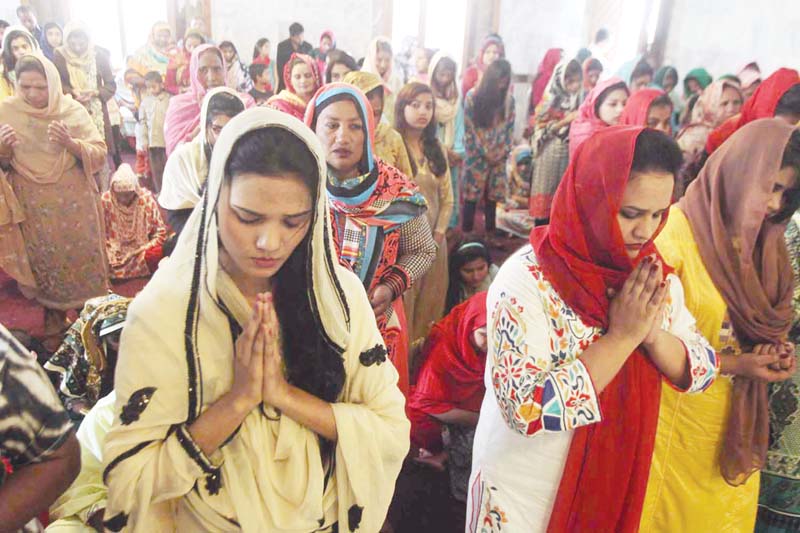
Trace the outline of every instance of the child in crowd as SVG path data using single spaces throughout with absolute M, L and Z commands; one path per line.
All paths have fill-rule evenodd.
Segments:
M 150 71 L 145 76 L 146 96 L 142 99 L 139 112 L 139 120 L 142 130 L 142 136 L 147 152 L 150 166 L 153 191 L 158 194 L 161 189 L 163 173 L 167 158 L 166 153 L 164 131 L 164 122 L 171 95 L 165 90 L 162 77 L 157 71 Z
M 249 92 L 255 101 L 257 105 L 264 105 L 274 93 L 271 86 L 270 79 L 270 72 L 267 66 L 262 63 L 254 63 L 249 66 L 249 73 L 253 83 L 253 87 Z
M 465 236 L 452 250 L 449 257 L 449 283 L 446 302 L 446 312 L 480 292 L 488 290 L 499 269 L 492 262 L 488 246 L 483 240 L 470 236 Z

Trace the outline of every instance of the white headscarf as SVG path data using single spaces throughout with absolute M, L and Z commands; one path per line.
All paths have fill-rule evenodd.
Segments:
M 261 107 L 244 111 L 227 123 L 215 145 L 203 199 L 189 218 L 174 251 L 129 308 L 116 371 L 117 417 L 105 444 L 105 479 L 110 489 L 105 519 L 117 527 L 124 522 L 131 531 L 216 530 L 220 531 L 310 531 L 338 522 L 340 528 L 379 531 L 393 494 L 395 480 L 408 448 L 409 428 L 395 368 L 385 360 L 386 351 L 360 279 L 337 263 L 325 187 L 326 165 L 324 152 L 314 133 L 292 115 Z M 217 207 L 227 162 L 236 142 L 246 133 L 263 128 L 285 128 L 307 145 L 316 160 L 319 176 L 309 242 L 307 276 L 309 305 L 308 327 L 322 331 L 328 344 L 342 356 L 346 382 L 333 408 L 338 437 L 332 462 L 323 464 L 319 437 L 287 416 L 278 416 L 270 406 L 254 409 L 227 442 L 208 458 L 194 442 L 186 427 L 230 388 L 233 380 L 234 321 L 242 328 L 252 313 L 249 304 L 229 276 L 219 266 Z

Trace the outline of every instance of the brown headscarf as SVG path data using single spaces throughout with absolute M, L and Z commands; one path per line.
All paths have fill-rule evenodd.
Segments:
M 786 145 L 794 129 L 780 119 L 764 119 L 753 122 L 742 128 L 711 156 L 678 205 L 689 221 L 706 269 L 726 303 L 734 331 L 743 351 L 749 351 L 756 343 L 774 344 L 785 340 L 791 325 L 793 281 L 792 269 L 784 240 L 785 227 L 797 205 L 788 205 L 777 216 L 766 219 L 767 196 L 772 192 Z M 732 406 L 720 463 L 723 477 L 732 485 L 742 485 L 752 473 L 763 467 L 768 446 L 769 425 L 766 382 L 736 375 L 734 379 Z

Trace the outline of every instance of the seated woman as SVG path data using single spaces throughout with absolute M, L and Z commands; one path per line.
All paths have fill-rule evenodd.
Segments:
M 434 262 L 437 250 L 426 214 L 426 201 L 414 183 L 396 169 L 374 155 L 374 115 L 366 96 L 354 86 L 342 83 L 325 85 L 310 102 L 305 122 L 315 131 L 326 153 L 328 168 L 327 188 L 334 222 L 334 236 L 341 261 L 356 273 L 368 292 L 373 311 L 393 364 L 399 369 L 401 390 L 407 395 L 409 382 L 407 332 L 402 295 L 415 283 L 424 276 Z
M 612 77 L 598 83 L 593 89 L 589 91 L 578 111 L 578 117 L 572 122 L 569 132 L 569 153 L 571 159 L 580 145 L 594 133 L 606 127 L 617 125 L 630 94 L 628 87 L 623 80 L 617 77 Z
M 79 422 L 98 400 L 114 389 L 114 372 L 116 365 L 121 331 L 125 324 L 130 299 L 112 293 L 106 296 L 91 299 L 86 302 L 77 320 L 71 325 L 58 349 L 43 366 L 47 372 L 71 418 Z
M 759 488 L 759 470 L 764 467 L 769 438 L 768 382 L 784 381 L 794 373 L 795 357 L 783 359 L 769 350 L 786 342 L 792 319 L 792 270 L 784 239 L 785 226 L 800 203 L 798 180 L 800 173 L 800 133 L 780 119 L 762 119 L 743 127 L 712 155 L 681 201 L 671 208 L 669 221 L 655 243 L 685 286 L 687 307 L 696 318 L 698 327 L 719 354 L 722 375 L 703 396 L 685 397 L 663 387 L 653 463 L 643 515 L 642 531 L 674 531 L 752 531 L 756 517 Z
M 499 269 L 492 262 L 488 246 L 483 240 L 475 237 L 465 236 L 460 242 L 456 243 L 450 254 L 448 263 L 449 267 L 449 282 L 446 303 L 446 312 L 450 312 L 453 307 L 469 299 L 479 292 L 483 292 L 488 290 Z
M 673 104 L 669 95 L 660 89 L 646 88 L 633 93 L 628 100 L 620 117 L 619 123 L 624 125 L 643 126 L 657 130 L 672 136 L 672 122 Z
M 449 457 L 449 467 L 454 495 L 461 501 L 465 501 L 470 469 L 474 432 L 485 391 L 483 376 L 486 360 L 486 292 L 481 292 L 457 306 L 432 328 L 421 353 L 422 363 L 406 409 L 407 416 L 411 422 L 411 455 L 419 461 L 443 469 L 443 461 Z M 443 442 L 442 433 L 446 426 L 450 438 Z
M 528 206 L 530 194 L 532 174 L 532 151 L 529 144 L 525 143 L 517 146 L 512 150 L 507 159 L 506 170 L 506 192 L 504 201 L 497 205 L 497 226 L 498 230 L 523 238 L 529 234 L 534 225 L 534 219 L 529 215 Z
M 312 131 L 287 114 L 256 107 L 235 117 L 220 135 L 211 162 L 203 203 L 192 215 L 173 253 L 131 305 L 121 345 L 116 380 L 115 421 L 103 447 L 104 479 L 109 488 L 104 527 L 112 530 L 151 531 L 378 531 L 384 521 L 397 474 L 408 449 L 408 427 L 394 367 L 386 362 L 386 351 L 361 281 L 336 261 L 327 199 L 325 157 Z
M 164 208 L 169 226 L 177 233 L 181 232 L 193 209 L 201 200 L 208 174 L 209 163 L 216 141 L 225 125 L 235 116 L 244 110 L 245 106 L 237 93 L 226 87 L 218 87 L 207 93 L 203 100 L 200 116 L 203 129 L 191 142 L 180 145 L 169 158 L 165 166 L 161 190 L 158 199 L 159 205 Z
M 304 54 L 294 53 L 289 61 L 285 65 L 283 74 L 283 82 L 286 87 L 267 101 L 267 106 L 289 114 L 301 120 L 303 119 L 310 100 L 322 84 L 315 60 L 310 56 Z
M 163 256 L 161 247 L 168 232 L 155 199 L 150 191 L 139 186 L 138 179 L 129 164 L 122 164 L 112 176 L 109 190 L 102 194 L 101 201 L 103 207 L 106 236 L 106 250 L 110 266 L 112 279 L 122 280 L 149 276 L 154 272 Z
M 717 357 L 696 329 L 694 320 L 686 307 L 681 282 L 663 263 L 652 241 L 666 219 L 681 158 L 676 142 L 661 133 L 641 128 L 615 126 L 599 131 L 578 149 L 556 194 L 551 224 L 533 230 L 530 243 L 505 261 L 490 289 L 487 302 L 488 322 L 487 390 L 476 431 L 467 512 L 467 531 L 637 531 L 650 468 L 659 408 L 658 389 L 673 387 L 684 392 L 701 392 L 713 382 L 717 373 Z
M 394 125 L 382 121 L 385 100 L 384 87 L 382 80 L 378 75 L 367 72 L 359 71 L 347 73 L 342 82 L 351 84 L 361 90 L 367 97 L 374 113 L 375 127 L 375 152 L 383 161 L 396 168 L 409 178 L 413 178 L 412 164 L 403 138 Z

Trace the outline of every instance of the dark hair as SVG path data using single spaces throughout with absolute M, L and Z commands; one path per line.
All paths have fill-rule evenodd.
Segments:
M 599 28 L 595 34 L 595 38 L 594 41 L 595 43 L 599 43 L 608 39 L 610 34 L 609 35 L 609 31 L 605 28 Z
M 781 164 L 781 168 L 790 167 L 794 167 L 797 172 L 800 173 L 800 129 L 795 129 L 792 133 L 784 151 Z
M 206 112 L 206 122 L 202 127 L 207 128 L 212 124 L 215 117 L 222 115 L 232 118 L 244 110 L 244 104 L 238 96 L 223 91 L 215 94 L 209 100 Z M 205 156 L 207 161 L 210 161 L 213 149 L 208 143 L 204 141 L 203 146 Z M 204 139 L 206 134 L 204 129 Z
M 628 81 L 632 81 L 643 76 L 648 76 L 652 77 L 654 74 L 653 68 L 644 58 L 637 63 L 632 72 Z
M 300 23 L 296 22 L 291 24 L 289 28 L 290 36 L 293 37 L 304 33 L 304 28 Z
M 15 74 L 18 80 L 22 73 L 32 71 L 39 73 L 46 78 L 46 74 L 42 64 L 35 56 L 23 56 L 17 63 L 15 67 Z
M 491 127 L 494 120 L 498 115 L 505 120 L 507 94 L 510 89 L 511 69 L 510 63 L 504 59 L 498 59 L 489 65 L 477 87 L 475 88 L 473 118 L 475 125 L 480 128 L 486 128 Z M 501 94 L 497 89 L 498 83 L 503 79 L 509 79 L 509 89 Z
M 10 26 L 10 24 L 8 21 L 1 19 L 0 20 L 0 29 L 2 29 L 6 28 Z
M 10 84 L 9 74 L 15 70 L 16 60 L 11 49 L 10 43 L 14 40 L 23 37 L 30 40 L 30 34 L 26 31 L 15 29 L 4 36 L 4 41 L 9 43 L 9 46 L 2 50 L 2 57 L 4 68 L 3 75 Z
M 629 94 L 629 90 L 625 82 L 620 82 L 615 84 L 608 87 L 601 92 L 596 101 L 594 107 L 594 112 L 595 116 L 599 116 L 599 110 L 601 106 L 605 100 L 610 94 L 612 92 L 619 89 L 624 89 Z
M 238 58 L 238 51 L 235 46 L 231 41 L 227 40 L 223 41 L 221 41 L 217 46 L 221 51 L 223 47 L 224 48 L 229 48 L 233 50 L 233 51 L 236 55 Z
M 287 380 L 294 385 L 328 402 L 336 400 L 344 385 L 345 373 L 343 360 L 338 351 L 328 342 L 318 315 L 314 312 L 311 267 L 311 230 L 307 234 L 275 276 L 273 291 L 275 306 L 280 325 L 284 349 L 283 353 L 287 374 Z M 325 177 L 320 176 L 315 157 L 305 143 L 292 133 L 282 128 L 268 127 L 247 132 L 235 142 L 225 166 L 225 179 L 228 184 L 236 174 L 251 173 L 263 175 L 281 175 L 292 174 L 302 179 L 309 190 L 312 202 L 316 202 L 319 180 Z M 315 213 L 315 217 L 328 215 L 324 213 Z
M 573 59 L 568 62 L 564 74 L 564 78 L 565 80 L 569 78 L 577 77 L 582 80 L 583 76 L 583 70 L 581 64 L 577 60 Z
M 332 83 L 332 71 L 334 66 L 338 64 L 343 64 L 352 71 L 358 71 L 359 67 L 354 58 L 342 50 L 334 49 L 328 53 L 327 60 L 328 63 L 325 74 L 325 83 Z
M 144 77 L 145 81 L 148 81 L 156 83 L 163 83 L 163 79 L 161 75 L 158 71 L 150 71 L 146 73 Z
M 653 108 L 663 106 L 667 106 L 673 109 L 674 105 L 669 95 L 663 94 L 653 100 L 648 107 L 648 111 Z
M 248 68 L 248 72 L 251 79 L 254 81 L 264 73 L 268 69 L 267 66 L 261 63 L 252 63 Z
M 417 97 L 424 94 L 430 94 L 433 104 L 433 112 L 430 122 L 424 129 L 421 137 L 424 156 L 429 160 L 432 173 L 439 178 L 449 180 L 450 176 L 445 174 L 447 170 L 447 161 L 442 147 L 437 138 L 437 124 L 434 118 L 435 114 L 435 99 L 431 87 L 427 84 L 416 82 L 412 82 L 405 85 L 397 94 L 395 106 L 395 128 L 402 134 L 407 150 L 406 134 L 409 126 L 405 119 L 405 108 Z M 418 169 L 416 160 L 411 156 L 410 161 L 413 174 L 417 174 Z
M 644 129 L 636 139 L 631 172 L 661 171 L 670 173 L 677 178 L 683 162 L 682 152 L 676 141 L 671 137 L 659 131 L 652 129 Z
M 446 313 L 450 311 L 453 307 L 459 304 L 461 285 L 460 269 L 466 264 L 480 258 L 484 259 L 488 266 L 492 264 L 488 246 L 483 240 L 475 236 L 470 235 L 466 235 L 452 248 L 449 258 L 449 281 L 446 299 Z
M 776 105 L 774 116 L 786 115 L 800 115 L 800 83 L 796 83 L 783 94 Z
M 267 43 L 270 42 L 268 38 L 262 37 L 257 40 L 254 46 L 253 55 L 253 59 L 257 59 L 260 55 L 260 51 L 263 46 Z
M 434 70 L 430 74 L 429 78 L 431 87 L 436 91 L 447 97 L 445 92 L 448 88 L 439 87 L 435 77 L 436 72 L 440 69 L 451 69 L 453 72 L 455 82 L 455 76 L 457 72 L 457 64 L 452 58 L 444 56 L 438 61 Z

